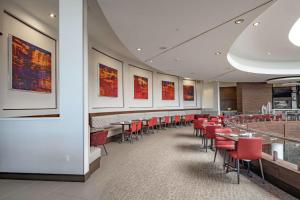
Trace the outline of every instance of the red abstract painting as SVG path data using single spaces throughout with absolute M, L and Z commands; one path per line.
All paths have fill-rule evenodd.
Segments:
M 162 100 L 175 100 L 175 86 L 174 82 L 168 81 L 162 81 Z
M 12 55 L 11 59 L 12 65 L 12 89 L 24 90 L 29 91 L 38 92 L 51 93 L 52 89 L 51 68 L 51 53 L 19 38 L 12 36 Z
M 134 76 L 134 99 L 148 99 L 148 78 L 135 75 Z
M 100 92 L 100 96 L 113 97 L 118 97 L 118 70 L 115 69 L 104 65 L 103 64 L 99 64 L 99 76 Z
M 194 86 L 192 85 L 183 85 L 183 91 L 184 97 L 184 101 L 194 101 Z

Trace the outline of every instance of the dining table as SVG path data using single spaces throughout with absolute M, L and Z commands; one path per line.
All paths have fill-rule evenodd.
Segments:
M 125 140 L 125 126 L 129 126 L 129 129 L 131 125 L 131 121 L 122 121 L 120 122 L 116 122 L 110 123 L 111 125 L 120 126 L 122 127 L 121 139 L 120 143 L 123 143 Z

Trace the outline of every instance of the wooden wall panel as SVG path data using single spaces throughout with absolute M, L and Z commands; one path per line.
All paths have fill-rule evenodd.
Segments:
M 228 110 L 226 109 L 231 108 L 231 110 L 237 110 L 237 94 L 236 87 L 221 87 L 220 90 L 220 102 L 221 110 Z

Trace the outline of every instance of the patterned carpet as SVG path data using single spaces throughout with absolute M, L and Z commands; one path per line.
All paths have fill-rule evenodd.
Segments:
M 214 165 L 212 161 L 214 153 L 210 149 L 207 153 L 200 149 L 200 145 L 201 141 L 193 136 L 191 127 L 170 129 L 146 136 L 142 140 L 134 142 L 133 144 L 126 143 L 122 144 L 115 143 L 111 143 L 106 146 L 110 155 L 102 157 L 100 169 L 96 171 L 86 183 L 66 183 L 31 181 L 14 181 L 0 180 L 0 199 L 28 199 L 32 200 L 37 199 L 59 199 L 66 200 L 68 199 L 97 200 L 177 200 L 210 199 L 215 200 L 238 200 L 242 199 L 261 200 L 265 199 L 268 200 L 278 199 L 291 200 L 296 199 L 268 183 L 262 185 L 260 177 L 255 176 L 251 178 L 242 173 L 240 185 L 236 184 L 236 173 L 232 173 L 224 174 L 222 167 L 222 159 L 219 157 Z M 9 189 L 9 185 L 16 186 L 18 190 Z

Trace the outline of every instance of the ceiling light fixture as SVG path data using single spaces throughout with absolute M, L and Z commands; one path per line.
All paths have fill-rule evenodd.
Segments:
M 191 80 L 191 78 L 187 77 L 183 79 L 187 80 Z
M 55 18 L 56 16 L 56 14 L 55 13 L 51 13 L 48 15 L 52 18 Z
M 269 56 L 273 54 L 271 52 L 267 52 L 268 57 Z
M 221 55 L 223 53 L 219 51 L 218 51 L 214 53 L 216 54 L 214 55 Z
M 137 48 L 137 51 L 141 51 L 142 49 L 141 48 Z
M 260 22 L 256 22 L 252 24 L 254 25 L 253 26 L 257 27 L 258 26 L 260 25 Z
M 151 63 L 154 61 L 152 60 L 148 61 Z
M 234 23 L 236 24 L 240 24 L 244 22 L 246 20 L 242 19 L 238 19 L 237 21 L 236 19 Z
M 300 48 L 300 18 L 299 18 L 292 27 L 289 33 L 289 36 L 288 36 L 291 43 L 292 43 L 296 46 L 299 46 Z

